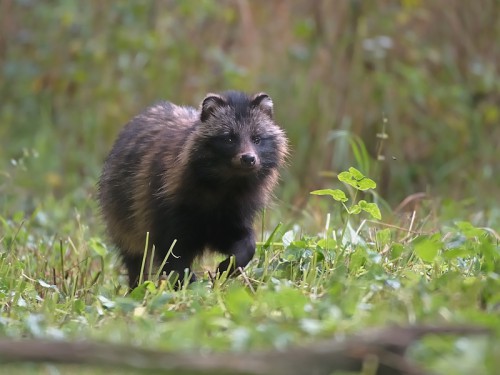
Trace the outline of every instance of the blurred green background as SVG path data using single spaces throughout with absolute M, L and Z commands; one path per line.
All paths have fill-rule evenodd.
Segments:
M 353 165 L 379 182 L 378 192 L 394 207 L 407 196 L 419 192 L 455 199 L 472 199 L 474 204 L 486 206 L 498 203 L 500 180 L 500 0 L 400 1 L 301 1 L 199 0 L 177 1 L 61 1 L 1 0 L 0 7 L 0 206 L 3 212 L 32 211 L 44 200 L 69 196 L 92 201 L 96 183 L 103 160 L 120 128 L 144 107 L 160 99 L 197 106 L 207 92 L 229 89 L 267 92 L 274 98 L 276 119 L 285 129 L 292 143 L 292 154 L 277 196 L 290 207 L 301 209 L 307 204 L 310 190 L 332 186 L 336 172 Z

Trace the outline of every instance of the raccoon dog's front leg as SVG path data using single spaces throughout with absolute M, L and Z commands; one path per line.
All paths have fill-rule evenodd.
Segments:
M 253 257 L 255 253 L 256 244 L 255 240 L 255 236 L 253 230 L 249 229 L 243 237 L 231 243 L 227 249 L 224 253 L 230 255 L 230 257 L 220 263 L 217 269 L 217 274 L 220 275 L 227 270 L 230 276 L 234 271 L 240 267 L 243 268 L 248 264 Z M 231 259 L 231 256 L 234 256 L 234 260 Z

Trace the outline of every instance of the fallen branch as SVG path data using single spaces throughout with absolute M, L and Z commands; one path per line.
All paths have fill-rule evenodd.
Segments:
M 404 357 L 407 348 L 415 341 L 428 334 L 452 334 L 456 335 L 487 334 L 488 329 L 466 326 L 438 327 L 414 326 L 416 327 L 394 327 L 376 330 L 371 330 L 359 335 L 341 340 L 336 339 L 317 342 L 306 347 L 295 347 L 285 350 L 256 351 L 247 353 L 233 353 L 213 354 L 166 352 L 92 342 L 73 342 L 51 341 L 33 339 L 27 340 L 0 339 L 0 363 L 39 362 L 101 366 L 110 366 L 116 368 L 145 370 L 157 373 L 181 375 L 185 374 L 222 375 L 226 374 L 241 375 L 328 375 L 335 371 L 360 371 L 364 362 L 371 359 L 378 363 L 377 375 L 424 375 L 420 368 Z

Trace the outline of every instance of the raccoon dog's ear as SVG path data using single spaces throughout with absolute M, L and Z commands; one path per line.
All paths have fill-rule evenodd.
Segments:
M 258 93 L 253 96 L 250 104 L 252 108 L 257 108 L 259 109 L 266 114 L 271 118 L 273 118 L 273 102 L 271 98 L 265 93 Z
M 220 107 L 227 106 L 227 102 L 222 96 L 215 94 L 209 93 L 204 99 L 201 105 L 201 113 L 200 118 L 203 123 Z

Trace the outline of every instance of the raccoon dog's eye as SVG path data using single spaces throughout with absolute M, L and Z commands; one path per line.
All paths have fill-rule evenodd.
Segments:
M 252 137 L 252 140 L 254 144 L 259 144 L 261 142 L 261 138 L 259 136 L 256 136 Z
M 230 144 L 234 143 L 235 139 L 235 136 L 233 134 L 229 133 L 226 133 L 222 135 L 221 138 L 225 143 Z

